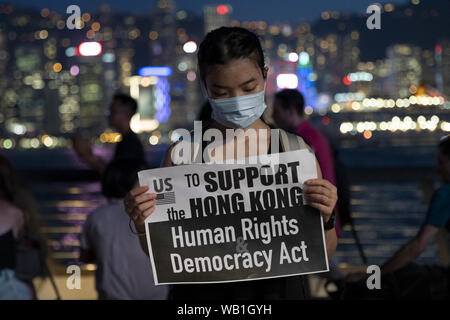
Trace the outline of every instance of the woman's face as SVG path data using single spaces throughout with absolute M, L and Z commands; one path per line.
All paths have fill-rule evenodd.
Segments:
M 255 60 L 247 58 L 240 59 L 235 59 L 224 65 L 217 64 L 209 68 L 205 78 L 207 92 L 209 97 L 213 99 L 219 99 L 235 97 L 252 94 L 262 91 L 264 88 L 264 79 L 261 70 Z M 267 73 L 268 67 L 264 67 Z

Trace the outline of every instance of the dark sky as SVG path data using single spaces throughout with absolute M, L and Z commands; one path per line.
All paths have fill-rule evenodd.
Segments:
M 344 13 L 351 12 L 365 13 L 366 7 L 377 1 L 373 0 L 230 0 L 226 1 L 204 0 L 176 0 L 176 5 L 177 9 L 183 9 L 202 14 L 202 7 L 206 4 L 230 4 L 233 8 L 233 18 L 240 20 L 264 20 L 269 22 L 282 21 L 288 21 L 294 23 L 305 20 L 310 22 L 315 20 L 319 17 L 321 12 L 327 10 L 336 10 Z M 41 9 L 45 7 L 63 13 L 70 4 L 76 4 L 80 6 L 82 12 L 95 12 L 97 7 L 102 3 L 108 3 L 112 9 L 140 14 L 151 11 L 156 4 L 156 0 L 48 0 L 14 0 L 10 1 L 0 0 L 0 3 L 10 2 L 26 6 L 32 6 Z M 382 3 L 402 4 L 410 0 L 390 0 L 388 1 L 379 1 Z

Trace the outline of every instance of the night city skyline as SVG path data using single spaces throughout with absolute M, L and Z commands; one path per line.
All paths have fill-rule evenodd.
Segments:
M 365 15 L 366 8 L 375 2 L 370 0 L 344 0 L 340 1 L 328 0 L 310 1 L 300 0 L 284 0 L 280 2 L 276 0 L 246 1 L 232 0 L 228 1 L 196 0 L 177 0 L 176 3 L 176 10 L 188 10 L 198 15 L 202 15 L 202 6 L 207 5 L 230 4 L 233 8 L 233 14 L 234 18 L 242 21 L 249 20 L 263 20 L 274 23 L 281 22 L 298 23 L 303 21 L 312 22 L 319 19 L 322 11 L 337 11 L 346 14 L 358 14 Z M 12 3 L 26 7 L 44 8 L 44 7 L 64 13 L 66 8 L 70 5 L 75 4 L 79 5 L 82 11 L 96 12 L 100 5 L 105 3 L 109 5 L 112 10 L 132 13 L 140 15 L 144 15 L 149 14 L 156 4 L 156 0 L 147 1 L 135 0 L 124 1 L 120 0 L 92 0 L 94 1 L 84 0 L 75 1 L 69 0 L 42 0 L 38 2 L 31 0 L 17 0 Z M 408 0 L 393 0 L 387 2 L 399 5 L 408 4 Z M 274 5 L 280 10 L 273 11 Z M 0 1 L 0 3 L 8 3 L 8 1 Z
M 41 3 L 30 8 L 3 6 L 1 12 L 5 17 L 0 26 L 5 39 L 0 46 L 0 66 L 5 72 L 3 76 L 14 75 L 14 82 L 2 81 L 3 100 L 1 122 L 6 125 L 1 129 L 6 136 L 6 147 L 64 146 L 68 143 L 65 139 L 78 132 L 96 136 L 92 141 L 104 143 L 118 142 L 119 136 L 109 130 L 105 117 L 112 94 L 119 91 L 131 94 L 138 101 L 139 110 L 132 127 L 150 144 L 166 143 L 177 138 L 171 135 L 176 128 L 189 127 L 198 114 L 203 98 L 198 83 L 195 53 L 205 32 L 223 25 L 241 26 L 254 30 L 260 38 L 270 67 L 266 93 L 269 104 L 273 94 L 282 87 L 298 87 L 306 97 L 306 114 L 333 117 L 346 110 L 358 114 L 365 109 L 421 104 L 427 101 L 414 99 L 403 102 L 396 101 L 425 90 L 418 87 L 425 85 L 428 91 L 438 93 L 432 105 L 443 105 L 450 88 L 447 64 L 448 54 L 446 36 L 445 1 L 425 3 L 415 0 L 398 5 L 392 2 L 383 3 L 382 30 L 369 30 L 366 26 L 367 14 L 355 13 L 346 15 L 338 11 L 328 10 L 320 12 L 320 18 L 311 23 L 283 23 L 267 22 L 262 19 L 240 21 L 236 15 L 239 10 L 230 5 L 204 5 L 199 14 L 181 10 L 183 2 L 160 0 L 145 13 L 134 15 L 113 6 L 96 8 L 92 14 L 81 9 L 83 28 L 72 30 L 65 27 L 66 13 L 54 11 Z M 326 129 L 340 132 L 339 139 L 353 138 L 349 133 L 370 140 L 378 139 L 392 122 L 399 128 L 405 126 L 410 130 L 420 124 L 418 118 L 398 123 L 395 117 L 388 117 L 383 121 L 345 122 L 343 117 L 331 123 L 327 120 L 322 121 Z M 168 66 L 172 75 L 157 80 L 139 73 L 144 66 Z M 97 41 L 102 48 L 96 56 L 86 57 L 78 52 L 80 43 Z M 450 126 L 442 119 L 432 121 L 423 114 L 431 126 L 446 131 Z M 422 32 L 434 35 L 426 37 L 417 36 Z M 18 88 L 24 88 L 21 96 L 16 93 Z M 317 11 L 323 7 L 313 6 Z M 270 118 L 270 111 L 265 115 Z M 400 135 L 407 138 L 409 134 Z

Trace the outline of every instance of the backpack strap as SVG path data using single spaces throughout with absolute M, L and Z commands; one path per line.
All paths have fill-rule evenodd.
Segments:
M 307 145 L 301 137 L 286 131 L 282 129 L 278 129 L 279 131 L 281 144 L 281 148 L 283 152 L 296 151 L 294 150 L 308 149 Z M 201 158 L 203 155 L 203 150 L 202 146 L 192 140 L 188 141 L 179 140 L 176 144 L 181 143 L 185 144 L 186 143 L 190 144 L 191 152 L 191 162 L 186 164 L 201 163 Z M 173 159 L 176 161 L 173 163 L 178 163 L 178 159 Z M 193 138 L 193 132 L 191 132 L 191 138 Z M 206 163 L 208 159 L 205 159 Z
M 303 139 L 301 137 L 286 131 L 282 129 L 279 129 L 281 144 L 282 150 L 285 152 L 294 151 L 296 150 L 307 149 L 307 145 Z

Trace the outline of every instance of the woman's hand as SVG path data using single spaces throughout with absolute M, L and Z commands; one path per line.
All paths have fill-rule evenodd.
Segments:
M 128 215 L 134 222 L 137 232 L 144 232 L 145 230 L 144 223 L 146 218 L 155 211 L 156 199 L 156 193 L 144 193 L 149 190 L 149 186 L 144 186 L 140 187 L 137 187 L 128 192 L 124 200 L 125 209 Z
M 338 198 L 337 195 L 337 188 L 332 184 L 328 181 L 324 179 L 311 179 L 306 181 L 305 182 L 305 186 L 303 189 L 303 195 L 305 200 L 308 205 L 320 211 L 324 219 L 325 224 L 330 219 Z

